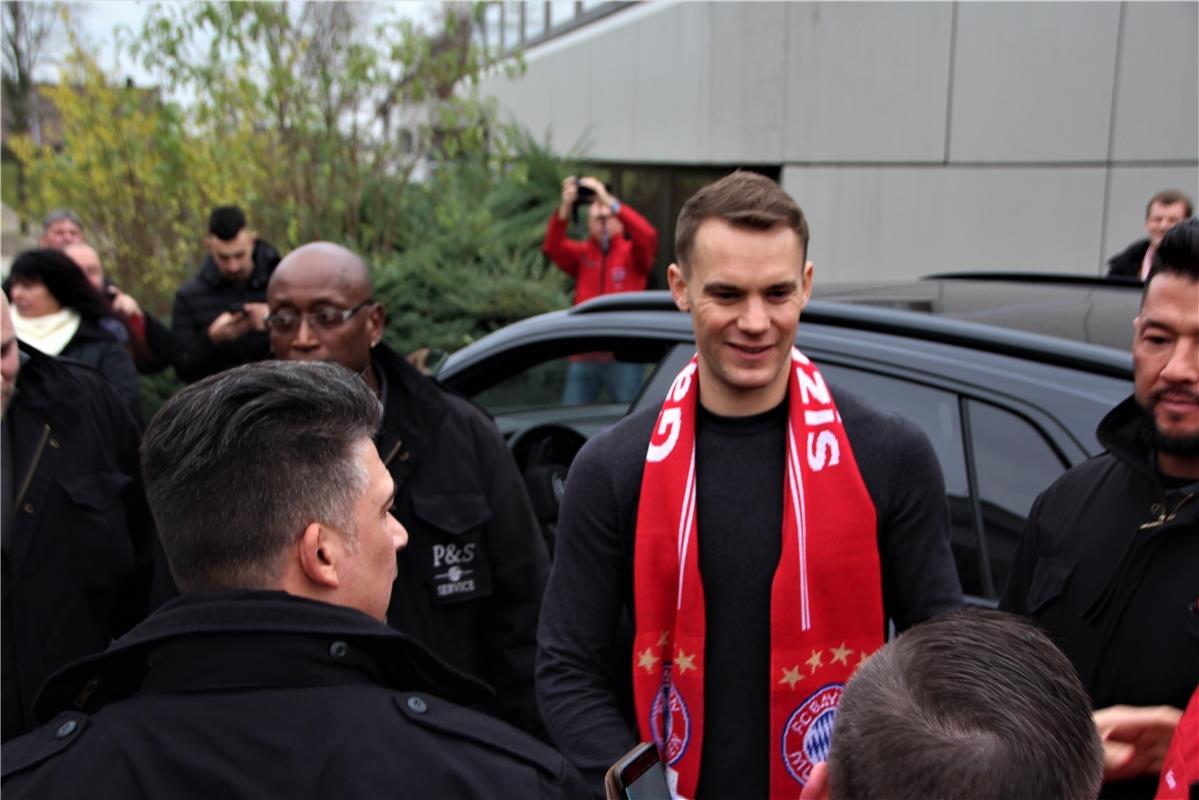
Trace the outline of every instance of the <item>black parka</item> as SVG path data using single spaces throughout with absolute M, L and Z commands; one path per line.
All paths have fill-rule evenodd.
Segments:
M 16 393 L 5 415 L 4 429 L 13 469 L 2 478 L 7 482 L 3 545 L 3 665 L 2 738 L 8 739 L 32 727 L 31 709 L 36 691 L 47 676 L 71 660 L 103 650 L 114 639 L 148 614 L 156 540 L 143 492 L 138 462 L 139 433 L 128 411 L 98 372 L 23 347 Z
M 544 736 L 533 693 L 533 670 L 539 609 L 549 569 L 548 552 L 519 471 L 493 422 L 470 403 L 439 386 L 382 343 L 374 349 L 372 362 L 384 385 L 384 418 L 375 443 L 396 485 L 395 515 L 409 532 L 409 545 L 398 554 L 398 572 L 388 613 L 389 624 L 421 641 L 454 667 L 484 679 L 496 689 L 496 698 L 481 707 L 526 730 Z
M 549 798 L 582 796 L 585 791 L 577 774 L 555 751 L 512 727 L 443 698 L 473 699 L 487 691 L 476 682 L 446 667 L 418 643 L 359 612 L 277 592 L 233 591 L 187 594 L 166 605 L 104 653 L 65 670 L 49 683 L 37 705 L 54 716 L 46 726 L 5 746 L 2 789 L 5 797 L 322 798 Z
M 1108 452 L 1067 471 L 1034 501 L 999 608 L 1028 616 L 1046 630 L 1075 666 L 1097 709 L 1119 704 L 1138 706 L 1170 705 L 1182 710 L 1199 682 L 1199 481 L 1166 489 L 1155 468 L 1155 457 L 1142 436 L 1148 420 L 1133 398 L 1128 398 L 1105 417 L 1096 433 Z M 1106 785 L 1102 796 L 1152 796 L 1157 778 Z

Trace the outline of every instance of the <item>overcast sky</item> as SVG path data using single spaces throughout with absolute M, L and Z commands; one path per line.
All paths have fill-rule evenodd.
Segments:
M 70 3 L 71 11 L 79 21 L 81 30 L 89 47 L 97 56 L 102 68 L 109 71 L 116 69 L 115 44 L 115 30 L 124 25 L 136 34 L 140 29 L 148 8 L 153 4 L 144 0 L 92 0 L 88 2 Z M 421 23 L 429 21 L 440 4 L 434 0 L 392 0 L 376 3 L 379 7 L 416 20 Z M 156 82 L 156 78 L 126 57 L 120 65 L 118 77 L 131 77 L 138 86 L 147 86 Z M 57 79 L 57 68 L 53 64 L 55 53 L 47 53 L 47 62 L 40 77 L 52 81 Z M 65 38 L 61 37 L 55 42 L 59 48 L 66 48 Z M 166 0 L 173 4 L 184 0 Z

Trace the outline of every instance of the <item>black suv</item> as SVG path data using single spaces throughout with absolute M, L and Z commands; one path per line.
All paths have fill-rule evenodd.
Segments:
M 1094 338 L 1100 328 L 1111 339 L 1123 328 L 1128 343 L 1139 299 L 1136 288 L 1082 285 L 1062 280 L 1050 293 L 1040 275 L 1034 279 L 998 281 L 1006 288 L 998 294 L 990 282 L 964 277 L 915 282 L 909 289 L 837 289 L 838 301 L 812 300 L 803 313 L 795 344 L 816 362 L 829 382 L 909 417 L 925 431 L 939 456 L 946 483 L 953 549 L 964 590 L 977 601 L 994 603 L 1006 580 L 1014 548 L 1033 498 L 1064 470 L 1101 451 L 1093 433 L 1100 418 L 1133 390 L 1129 351 L 1018 330 L 1043 325 L 1076 332 L 1076 339 Z M 690 316 L 677 311 L 667 292 L 645 292 L 605 296 L 576 307 L 517 322 L 449 356 L 436 377 L 493 414 L 526 478 L 543 525 L 552 533 L 567 466 L 588 437 L 632 411 L 661 403 L 672 379 L 695 351 Z M 592 352 L 637 366 L 643 381 L 632 403 L 605 398 L 583 405 L 565 405 L 562 400 L 567 367 L 573 357 Z M 988 317 L 1008 320 L 1009 329 L 949 318 L 952 309 L 931 304 L 905 310 L 888 307 L 972 290 L 991 298 Z M 1097 292 L 1104 311 L 1099 315 L 1086 295 Z

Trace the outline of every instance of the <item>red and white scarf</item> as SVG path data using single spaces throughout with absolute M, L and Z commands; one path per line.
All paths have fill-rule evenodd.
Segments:
M 770 740 L 772 744 L 770 797 L 797 797 L 814 763 L 824 760 L 842 687 L 861 660 L 883 644 L 883 618 L 875 509 L 859 472 L 838 413 L 822 376 L 807 358 L 793 348 L 790 374 L 781 558 L 771 588 Z M 641 739 L 656 742 L 676 797 L 693 798 L 698 787 L 704 730 L 705 604 L 698 559 L 695 444 L 699 364 L 695 357 L 674 380 L 650 438 L 641 490 L 634 553 L 635 642 L 632 662 L 634 695 Z

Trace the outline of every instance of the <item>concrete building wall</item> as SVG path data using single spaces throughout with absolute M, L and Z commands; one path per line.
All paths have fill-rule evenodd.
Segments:
M 563 153 L 579 148 L 593 161 L 629 164 L 748 164 L 781 166 L 783 183 L 812 218 L 814 258 L 822 272 L 846 279 L 914 276 L 940 270 L 1018 269 L 1100 274 L 1106 258 L 1141 234 L 1145 200 L 1155 191 L 1173 186 L 1199 195 L 1199 2 L 928 3 L 674 2 L 659 0 L 632 7 L 526 51 L 527 74 L 518 79 L 491 78 L 484 86 L 508 112 Z

